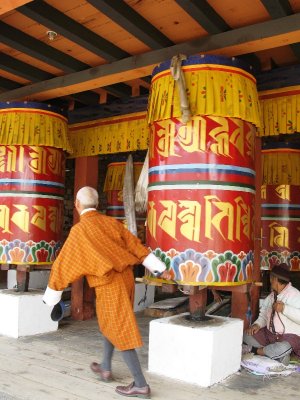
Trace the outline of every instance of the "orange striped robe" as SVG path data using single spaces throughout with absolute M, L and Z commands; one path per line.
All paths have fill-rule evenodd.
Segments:
M 80 222 L 73 226 L 67 239 L 52 267 L 48 285 L 51 289 L 59 291 L 65 288 L 80 277 L 86 276 L 90 287 L 95 287 L 96 295 L 96 310 L 100 330 L 115 347 L 120 350 L 134 349 L 143 345 L 133 310 L 134 286 L 133 266 L 141 263 L 150 252 L 146 247 L 119 222 L 113 218 L 102 215 L 96 211 L 88 211 L 80 217 Z

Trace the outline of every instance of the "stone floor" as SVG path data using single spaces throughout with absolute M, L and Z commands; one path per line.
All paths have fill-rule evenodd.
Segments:
M 110 384 L 97 381 L 89 369 L 89 365 L 92 361 L 101 359 L 101 336 L 98 331 L 96 320 L 77 322 L 65 320 L 61 325 L 58 331 L 53 333 L 15 339 L 0 336 L 0 400 L 95 400 L 118 399 L 122 398 L 115 393 L 114 389 L 117 384 L 126 384 L 130 382 L 131 378 L 118 352 L 114 356 L 113 370 L 116 381 Z M 228 379 L 210 388 L 206 389 L 152 374 L 146 373 L 147 378 L 151 386 L 153 399 L 176 400 L 243 400 L 247 399 L 270 400 L 290 400 L 299 398 L 300 384 L 299 374 L 294 374 L 287 377 L 278 377 L 270 379 L 265 379 L 241 371 Z M 145 371 L 147 367 L 148 330 L 150 318 L 139 314 L 138 320 L 145 343 L 144 349 L 139 350 L 139 356 Z

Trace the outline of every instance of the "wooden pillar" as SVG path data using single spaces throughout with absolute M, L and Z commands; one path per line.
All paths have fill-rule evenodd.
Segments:
M 247 292 L 247 285 L 243 285 L 245 290 L 238 291 L 232 290 L 231 307 L 231 317 L 235 318 L 239 318 L 243 320 L 244 322 L 244 326 L 245 330 L 249 325 L 249 322 L 247 318 L 247 312 L 249 303 L 249 299 L 246 290 Z
M 253 279 L 255 282 L 259 282 L 262 280 L 262 276 L 260 268 L 260 256 L 262 244 L 261 221 L 261 195 L 262 175 L 261 152 L 261 138 L 256 136 L 255 141 L 255 169 L 256 173 L 255 182 L 256 193 L 255 197 L 254 236 L 254 272 Z M 251 298 L 252 322 L 256 320 L 259 311 L 259 307 L 260 287 L 253 285 L 250 290 Z
M 78 320 L 83 320 L 90 319 L 95 315 L 94 294 L 94 289 L 89 288 L 85 278 L 82 278 L 72 284 L 71 305 L 71 314 L 73 319 Z M 74 200 L 79 189 L 84 186 L 90 186 L 97 189 L 98 179 L 98 156 L 93 156 L 89 157 L 80 157 L 75 160 L 75 172 L 74 195 Z M 75 208 L 74 211 L 74 223 L 79 222 L 79 216 Z
M 206 306 L 207 300 L 207 289 L 206 287 L 202 288 L 198 287 L 195 291 L 195 293 L 189 295 L 189 307 L 191 319 L 199 320 L 199 321 L 204 319 L 205 317 Z

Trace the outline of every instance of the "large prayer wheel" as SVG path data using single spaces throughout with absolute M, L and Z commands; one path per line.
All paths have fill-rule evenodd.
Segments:
M 262 149 L 262 160 L 263 182 L 261 190 L 262 206 L 262 235 L 261 268 L 264 270 L 272 269 L 276 264 L 287 263 L 290 267 L 291 271 L 300 271 L 300 253 L 299 249 L 300 231 L 300 145 L 292 142 L 277 142 L 270 144 L 265 144 Z
M 107 203 L 106 214 L 119 220 L 126 225 L 126 221 L 123 200 L 123 190 L 124 180 L 125 174 L 126 162 L 116 162 L 108 164 L 106 176 L 104 186 L 104 192 L 106 192 L 107 198 Z M 144 244 L 145 240 L 145 226 L 146 216 L 137 214 L 136 217 L 138 236 Z M 143 166 L 143 162 L 134 162 L 133 166 L 134 168 L 134 185 L 136 185 Z
M 3 105 L 0 111 L 0 123 L 3 136 L 0 148 L 0 263 L 13 264 L 52 264 L 56 257 L 61 246 L 63 219 L 64 183 L 65 171 L 65 150 L 62 137 L 67 131 L 67 119 L 56 110 L 46 105 L 34 103 L 12 103 Z M 10 137 L 4 135 L 10 131 Z
M 246 67 L 236 60 L 213 56 L 197 57 L 189 58 L 183 62 L 182 70 L 185 78 L 187 94 L 192 116 L 190 122 L 182 123 L 178 91 L 170 72 L 170 63 L 165 63 L 156 68 L 153 73 L 151 97 L 149 107 L 149 121 L 151 130 L 149 168 L 147 242 L 153 252 L 165 262 L 174 279 L 182 284 L 193 285 L 237 285 L 252 281 L 253 270 L 253 233 L 255 188 L 254 183 L 254 139 L 256 131 L 255 125 L 259 125 L 258 104 L 255 79 Z

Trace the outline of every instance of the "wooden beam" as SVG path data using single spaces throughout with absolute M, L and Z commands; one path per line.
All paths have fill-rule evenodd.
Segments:
M 293 10 L 289 2 L 289 0 L 261 0 L 262 3 L 270 15 L 273 19 L 282 18 L 280 17 L 288 16 L 293 14 Z M 297 42 L 297 44 L 292 44 L 290 45 L 291 49 L 296 57 L 300 60 L 300 46 Z
M 71 308 L 72 318 L 76 320 L 86 320 L 91 318 L 95 315 L 94 296 L 94 288 L 89 288 L 85 278 L 81 278 L 72 284 L 71 299 Z M 84 186 L 90 186 L 97 189 L 98 181 L 98 156 L 92 156 L 90 157 L 81 157 L 76 159 L 75 164 L 74 200 L 76 199 L 76 195 L 79 189 Z M 78 222 L 80 218 L 75 208 L 74 211 L 74 223 Z
M 95 8 L 129 32 L 138 39 L 150 47 L 150 49 L 159 49 L 165 47 L 170 46 L 174 43 L 170 40 L 131 7 L 126 4 L 123 0 L 86 0 Z
M 66 72 L 72 72 L 86 69 L 88 65 L 52 47 L 13 27 L 1 21 L 0 22 L 0 42 L 1 42 L 9 46 L 33 57 L 43 61 L 50 65 L 54 66 Z
M 183 9 L 209 33 L 212 34 L 220 33 L 231 29 L 230 27 L 216 11 L 210 5 L 206 0 L 176 0 L 176 3 Z
M 188 1 L 184 0 L 176 0 L 179 6 L 183 9 L 195 20 L 210 34 L 215 34 L 227 31 L 231 29 L 231 28 L 215 10 L 210 5 L 206 0 L 192 0 Z M 247 54 L 240 57 L 250 65 L 256 70 L 260 70 L 260 60 L 256 55 L 252 54 Z
M 17 76 L 22 77 L 32 82 L 37 82 L 41 80 L 45 80 L 55 77 L 51 74 L 33 66 L 17 59 L 8 55 L 4 53 L 0 52 L 0 69 L 4 70 Z
M 1 0 L 0 5 L 0 15 L 2 15 L 17 8 L 27 3 L 29 3 L 33 0 Z
M 230 56 L 236 56 L 249 53 L 249 51 L 255 51 L 278 47 L 292 43 L 300 42 L 300 13 L 293 15 L 244 27 L 179 44 L 163 49 L 151 51 L 140 55 L 130 57 L 122 60 L 92 68 L 79 72 L 29 85 L 23 88 L 17 89 L 0 95 L 0 101 L 13 100 L 19 100 L 30 97 L 39 100 L 43 100 L 89 89 L 93 89 L 116 83 L 138 78 L 149 75 L 157 64 L 169 59 L 173 56 L 180 53 L 191 55 L 199 53 L 203 53 L 218 54 Z
M 43 1 L 39 0 L 35 0 L 34 2 L 28 5 L 18 8 L 18 12 L 19 12 L 34 20 L 50 29 L 51 29 L 86 49 L 110 62 L 130 56 L 129 54 L 102 37 L 93 32 L 82 25 Z
M 264 6 L 270 15 L 273 19 L 280 18 L 288 15 L 292 15 L 293 11 L 291 6 L 288 0 L 261 0 L 261 2 Z
M 0 77 L 0 88 L 3 90 L 7 91 L 16 89 L 22 87 L 22 85 L 11 80 L 6 78 Z

